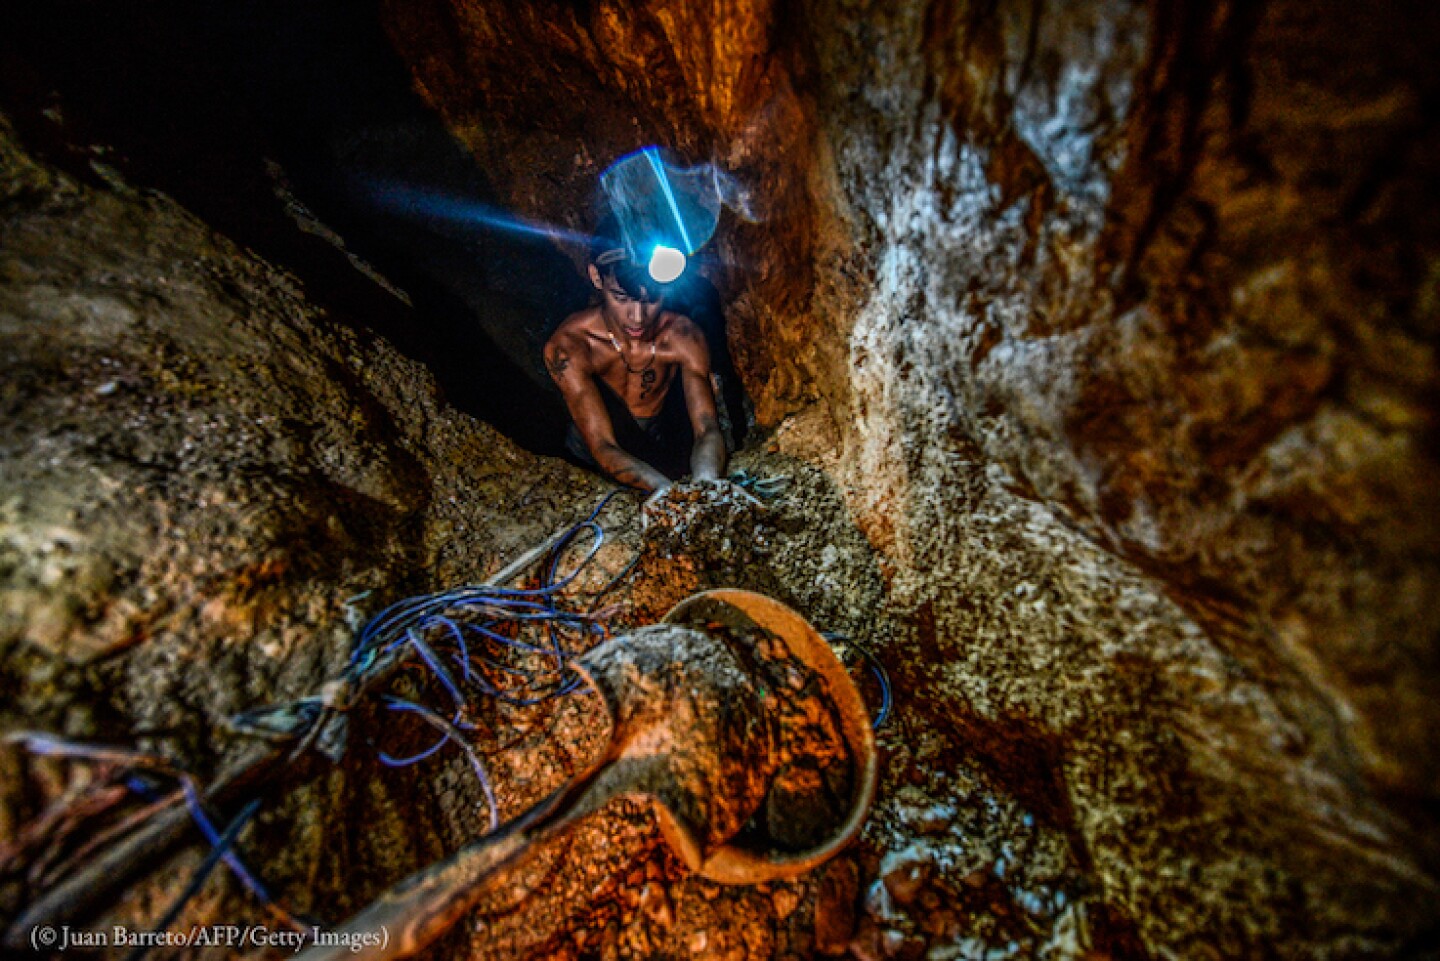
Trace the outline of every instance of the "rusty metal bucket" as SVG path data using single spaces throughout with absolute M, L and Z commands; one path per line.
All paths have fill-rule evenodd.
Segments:
M 697 594 L 679 603 L 663 617 L 665 622 L 703 630 L 717 604 L 737 610 L 764 631 L 783 640 L 791 656 L 803 663 L 823 686 L 823 697 L 834 710 L 851 768 L 848 797 L 843 798 L 843 814 L 826 835 L 800 850 L 767 842 L 763 836 L 743 836 L 719 847 L 700 863 L 686 865 L 707 878 L 726 884 L 751 884 L 803 874 L 834 856 L 856 836 L 868 815 L 876 789 L 878 766 L 873 732 L 868 712 L 846 669 L 824 639 L 804 618 L 787 606 L 764 595 L 739 589 L 720 589 Z M 732 646 L 746 643 L 744 638 L 727 635 L 723 638 Z

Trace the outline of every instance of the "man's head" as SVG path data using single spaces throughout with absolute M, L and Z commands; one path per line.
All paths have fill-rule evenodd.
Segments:
M 623 330 L 630 338 L 643 338 L 652 331 L 661 311 L 662 286 L 650 278 L 645 266 L 634 262 L 626 245 L 602 229 L 591 247 L 588 271 L 591 281 L 600 294 L 602 312 L 607 320 Z

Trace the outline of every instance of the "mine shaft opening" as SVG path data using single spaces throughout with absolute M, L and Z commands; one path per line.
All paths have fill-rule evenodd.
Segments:
M 273 2 L 201 10 L 176 2 L 105 8 L 64 0 L 33 10 L 1 39 L 0 103 L 28 144 L 83 182 L 101 185 L 113 170 L 132 184 L 169 194 L 210 225 L 299 277 L 307 297 L 365 336 L 380 336 L 431 370 L 450 404 L 485 421 L 532 453 L 563 456 L 568 414 L 540 356 L 545 340 L 567 315 L 593 302 L 595 293 L 584 273 L 586 234 L 603 212 L 580 211 L 550 237 L 521 227 L 527 219 L 502 204 L 487 172 L 412 88 L 412 78 L 382 30 L 378 5 L 325 0 L 302 7 Z M 672 288 L 666 307 L 689 314 L 703 329 L 739 436 L 745 434 L 746 404 L 730 361 L 720 294 L 694 265 Z

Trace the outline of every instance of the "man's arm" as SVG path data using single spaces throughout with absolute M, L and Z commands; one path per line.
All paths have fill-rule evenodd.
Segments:
M 548 342 L 544 350 L 545 362 L 552 378 L 560 389 L 572 417 L 588 449 L 604 473 L 619 483 L 646 491 L 653 491 L 668 485 L 670 480 L 650 465 L 626 452 L 616 444 L 613 425 L 594 381 L 585 344 L 576 342 L 574 333 L 559 331 Z
M 727 458 L 723 434 L 720 428 L 716 404 L 712 386 L 709 352 L 702 331 L 690 321 L 683 333 L 680 346 L 683 389 L 695 439 L 691 455 L 691 473 L 695 480 L 715 480 L 723 476 Z

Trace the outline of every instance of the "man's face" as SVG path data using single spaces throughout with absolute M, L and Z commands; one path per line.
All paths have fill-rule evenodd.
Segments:
M 638 297 L 626 290 L 612 274 L 602 277 L 596 267 L 592 265 L 590 271 L 592 282 L 600 292 L 602 301 L 602 312 L 607 320 L 620 328 L 631 338 L 641 339 L 652 330 L 660 314 L 662 305 L 660 299 L 646 290 L 641 290 L 645 297 Z

